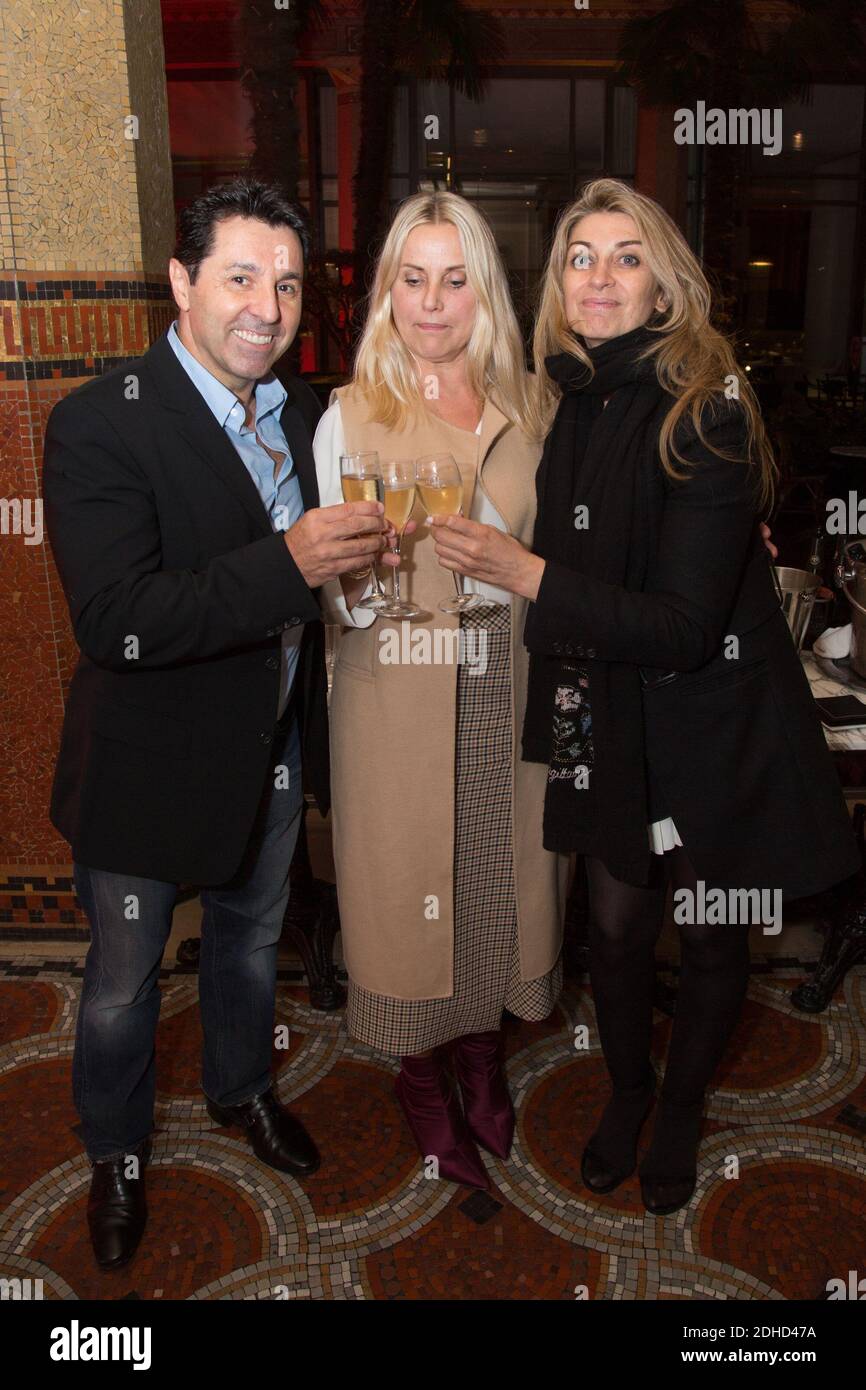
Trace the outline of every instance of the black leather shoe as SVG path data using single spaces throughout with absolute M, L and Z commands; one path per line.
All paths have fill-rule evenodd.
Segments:
M 129 1153 L 92 1162 L 92 1176 L 87 1213 L 91 1241 L 97 1264 L 104 1269 L 118 1269 L 130 1261 L 140 1242 L 147 1220 L 144 1171 L 151 1154 L 151 1141 L 147 1140 Z M 133 1155 L 139 1158 L 138 1177 L 127 1177 L 128 1159 Z
M 239 1126 L 244 1128 L 253 1151 L 262 1162 L 278 1170 L 298 1176 L 310 1176 L 319 1168 L 321 1160 L 316 1146 L 301 1122 L 281 1106 L 271 1088 L 248 1101 L 234 1106 L 222 1106 L 206 1097 L 208 1114 L 220 1126 Z

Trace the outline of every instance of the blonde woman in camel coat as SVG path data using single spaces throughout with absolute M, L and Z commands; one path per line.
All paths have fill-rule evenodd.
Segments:
M 439 1175 L 481 1187 L 488 1181 L 476 1144 L 506 1158 L 515 1122 L 501 1063 L 500 1028 L 503 1009 L 533 1021 L 548 1016 L 562 987 L 560 956 L 567 859 L 542 848 L 540 831 L 546 769 L 520 760 L 528 658 L 522 640 L 526 603 L 500 590 L 476 586 L 485 603 L 458 616 L 440 611 L 439 602 L 453 593 L 451 575 L 439 565 L 423 507 L 417 500 L 403 545 L 402 592 L 426 614 L 404 626 L 357 607 L 365 581 L 328 585 L 325 602 L 344 627 L 337 654 L 331 703 L 333 838 L 344 952 L 349 976 L 348 1028 L 355 1038 L 403 1060 L 396 1091 L 422 1155 L 437 1158 Z M 449 453 L 459 466 L 464 486 L 463 511 L 531 545 L 541 430 L 528 388 L 522 345 L 501 261 L 489 225 L 471 204 L 452 193 L 417 194 L 399 208 L 380 257 L 352 382 L 334 393 L 314 440 L 321 506 L 340 501 L 340 454 L 376 450 L 381 460 Z M 441 658 L 458 626 L 477 666 Z M 449 1051 L 460 1089 L 462 1108 L 448 1069 Z

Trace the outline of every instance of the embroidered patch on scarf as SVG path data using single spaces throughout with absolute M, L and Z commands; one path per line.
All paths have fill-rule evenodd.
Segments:
M 553 744 L 548 773 L 548 783 L 570 782 L 576 787 L 585 780 L 593 761 L 591 712 L 589 702 L 589 677 L 584 667 L 562 663 L 562 679 L 556 687 L 554 697 Z

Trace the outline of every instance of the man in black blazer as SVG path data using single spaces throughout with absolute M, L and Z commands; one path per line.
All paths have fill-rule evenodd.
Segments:
M 96 1259 L 105 1268 L 131 1259 L 146 1223 L 144 1175 L 153 1123 L 154 1046 L 159 1007 L 158 974 L 180 883 L 202 886 L 201 1014 L 204 1034 L 203 1087 L 210 1116 L 220 1124 L 240 1125 L 261 1161 L 300 1176 L 316 1171 L 319 1152 L 301 1124 L 279 1105 L 270 1082 L 277 952 L 302 804 L 301 771 L 324 814 L 329 803 L 324 637 L 316 591 L 324 581 L 372 562 L 382 542 L 381 503 L 319 507 L 310 437 L 321 410 L 311 390 L 298 379 L 281 385 L 270 370 L 297 333 L 308 236 L 302 214 L 277 188 L 241 179 L 209 190 L 182 213 L 170 275 L 179 318 L 143 357 L 75 390 L 52 410 L 45 438 L 44 495 L 48 532 L 81 654 L 70 685 L 51 801 L 51 820 L 72 845 L 76 889 L 92 926 L 76 1034 L 73 1081 L 81 1134 L 93 1166 L 88 1218 Z

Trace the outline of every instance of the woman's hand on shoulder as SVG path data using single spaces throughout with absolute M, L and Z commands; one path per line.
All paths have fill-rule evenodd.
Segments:
M 760 532 L 766 549 L 774 561 L 778 558 L 778 549 L 771 539 L 771 529 L 767 524 L 762 522 L 760 525 Z

